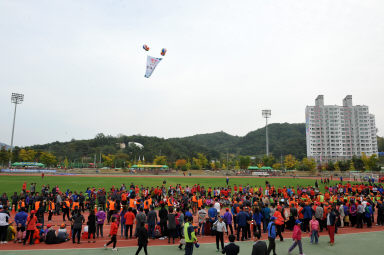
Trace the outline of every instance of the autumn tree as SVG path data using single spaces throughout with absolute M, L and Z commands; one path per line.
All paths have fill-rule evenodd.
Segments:
M 286 169 L 291 170 L 295 169 L 298 163 L 298 161 L 293 155 L 289 154 L 290 155 L 286 155 L 284 161 L 284 165 Z
M 280 163 L 274 163 L 272 166 L 273 169 L 278 170 L 282 170 L 283 169 L 283 165 Z
M 33 150 L 31 150 L 21 149 L 19 152 L 19 158 L 21 161 L 28 162 L 34 162 L 36 160 L 36 156 L 37 152 Z
M 187 162 L 185 159 L 178 159 L 177 161 L 176 159 L 175 165 L 177 169 L 181 169 L 186 166 Z
M 103 165 L 109 167 L 114 167 L 115 155 L 110 154 L 106 155 L 103 154 L 102 157 L 103 161 Z

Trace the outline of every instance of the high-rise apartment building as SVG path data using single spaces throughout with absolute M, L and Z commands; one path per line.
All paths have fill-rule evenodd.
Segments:
M 315 106 L 306 106 L 306 131 L 307 157 L 313 158 L 319 163 L 331 161 L 351 159 L 354 155 L 361 156 L 363 152 L 368 156 L 378 153 L 376 130 L 375 119 L 374 115 L 369 113 L 368 106 L 362 105 L 352 106 L 352 95 L 344 97 L 342 106 L 334 105 L 324 105 L 324 95 L 319 95 L 315 101 Z

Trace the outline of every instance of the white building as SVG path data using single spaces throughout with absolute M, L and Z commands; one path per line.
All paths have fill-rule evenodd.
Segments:
M 315 101 L 315 106 L 306 106 L 306 131 L 307 157 L 313 158 L 318 162 L 324 162 L 351 159 L 353 155 L 360 156 L 364 152 L 368 156 L 378 153 L 375 119 L 374 115 L 369 113 L 368 106 L 362 105 L 352 106 L 352 95 L 344 97 L 342 106 L 332 105 L 324 105 L 324 95 L 319 95 Z

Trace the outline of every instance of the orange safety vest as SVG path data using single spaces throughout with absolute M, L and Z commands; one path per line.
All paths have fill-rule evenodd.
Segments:
M 21 208 L 25 208 L 25 202 L 21 201 L 18 203 L 18 207 L 19 211 Z
M 70 202 L 69 201 L 65 201 L 65 203 L 63 205 L 64 208 L 68 208 L 69 210 L 70 206 Z
M 173 204 L 170 198 L 168 200 L 168 206 L 173 206 Z
M 203 204 L 203 203 L 202 199 L 199 199 L 198 202 L 198 207 L 200 207 L 201 208 Z
M 192 202 L 197 202 L 197 200 L 196 196 L 193 196 L 192 198 Z
M 149 202 L 150 201 L 146 200 L 144 202 L 144 209 L 149 209 Z
M 55 205 L 54 202 L 50 201 L 49 204 L 49 209 L 50 211 L 55 209 Z
M 134 208 L 135 204 L 134 201 L 135 203 L 135 199 L 130 199 L 129 202 L 129 207 Z
M 40 205 L 40 201 L 36 201 L 38 202 L 35 202 L 35 210 L 37 211 L 39 209 Z
M 109 208 L 111 210 L 115 210 L 115 202 L 114 201 L 110 201 Z
M 76 205 L 77 206 L 79 210 L 79 202 L 73 202 L 72 206 L 72 210 L 75 210 Z

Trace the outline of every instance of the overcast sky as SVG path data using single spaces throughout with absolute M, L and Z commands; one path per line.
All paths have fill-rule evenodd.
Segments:
M 305 123 L 305 105 L 313 105 L 317 94 L 324 94 L 326 104 L 341 104 L 345 95 L 353 94 L 353 104 L 368 104 L 371 113 L 375 114 L 379 135 L 384 135 L 384 0 L 299 0 L 203 1 L 85 0 L 24 0 L 0 0 L 0 141 L 10 144 L 13 112 L 10 96 L 12 92 L 25 93 L 25 101 L 18 108 L 14 144 L 21 146 L 74 139 L 92 138 L 98 133 L 116 135 L 120 133 L 128 135 L 137 134 L 164 137 L 178 137 L 221 130 L 234 135 L 243 135 L 264 125 L 261 109 L 272 109 L 271 122 Z M 167 48 L 168 52 L 151 77 L 144 78 L 147 53 L 141 48 L 144 43 L 149 44 L 151 56 L 160 56 L 161 47 Z

